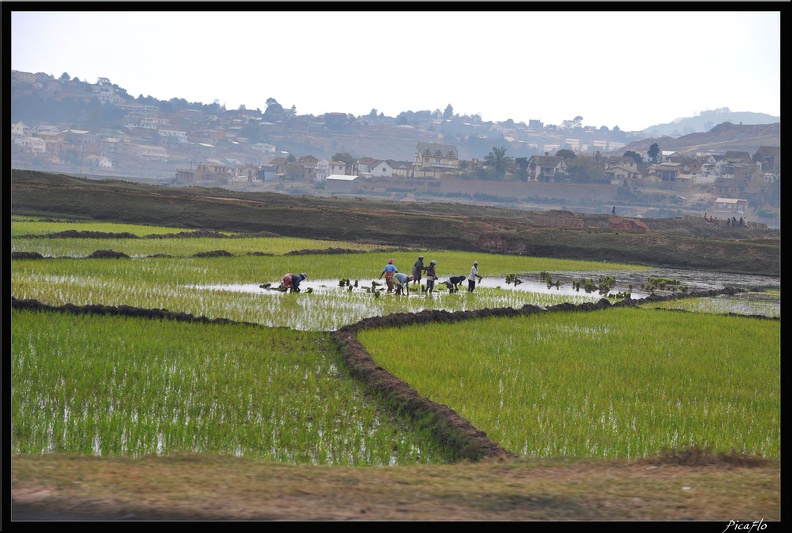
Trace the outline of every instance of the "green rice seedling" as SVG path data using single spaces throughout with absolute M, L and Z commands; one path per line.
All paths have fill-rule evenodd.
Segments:
M 344 369 L 342 357 L 326 334 L 235 324 L 200 324 L 122 317 L 77 315 L 12 310 L 11 450 L 13 454 L 63 453 L 93 456 L 120 456 L 135 457 L 193 452 L 244 456 L 291 463 L 361 466 L 451 462 L 457 459 L 453 453 L 387 413 Z
M 596 312 L 542 313 L 516 318 L 492 318 L 448 324 L 417 325 L 408 329 L 370 330 L 359 332 L 358 337 L 377 362 L 432 400 L 452 408 L 501 445 L 523 457 L 647 457 L 666 449 L 681 449 L 692 446 L 771 457 L 780 455 L 780 323 L 776 321 L 701 313 L 677 313 L 631 308 L 617 308 Z
M 439 292 L 430 296 L 420 293 L 401 296 L 368 292 L 362 288 L 339 287 L 337 281 L 328 278 L 325 286 L 317 285 L 311 293 L 290 294 L 259 288 L 260 281 L 272 280 L 276 285 L 283 272 L 291 269 L 293 258 L 282 257 L 255 258 L 246 256 L 227 258 L 154 258 L 125 260 L 89 259 L 53 259 L 45 261 L 16 261 L 12 270 L 12 294 L 19 299 L 35 299 L 51 305 L 85 305 L 128 306 L 162 309 L 202 316 L 310 330 L 333 330 L 368 317 L 428 309 L 463 310 L 531 305 L 548 306 L 570 301 L 577 303 L 597 301 L 594 295 L 567 296 L 542 294 L 495 287 L 477 289 L 475 295 Z M 333 256 L 322 264 L 325 269 L 341 268 L 340 258 Z
M 367 317 L 429 309 L 464 310 L 531 305 L 546 307 L 565 302 L 577 304 L 597 301 L 601 296 L 595 293 L 551 294 L 512 289 L 508 286 L 478 286 L 474 295 L 437 290 L 430 296 L 414 288 L 409 297 L 367 292 L 376 281 L 389 256 L 381 251 L 351 254 L 324 254 L 216 257 L 150 257 L 126 259 L 85 259 L 63 258 L 40 260 L 13 260 L 11 272 L 12 295 L 20 299 L 34 299 L 53 305 L 127 305 L 168 310 L 275 326 L 284 326 L 315 330 L 331 330 Z M 286 295 L 260 288 L 265 283 L 277 286 L 285 272 L 308 272 L 307 286 L 312 288 L 311 294 Z M 493 270 L 502 267 L 507 272 L 514 264 L 514 258 L 489 257 Z M 351 286 L 338 287 L 338 278 L 350 280 Z M 581 262 L 570 262 L 570 268 L 579 269 Z
M 364 251 L 373 247 L 369 245 L 307 239 L 299 239 L 280 237 L 213 238 L 209 237 L 174 238 L 26 238 L 18 237 L 12 240 L 12 251 L 36 252 L 46 257 L 87 257 L 98 249 L 111 249 L 136 258 L 157 255 L 163 255 L 179 257 L 189 257 L 197 254 L 222 250 L 234 255 L 281 255 L 299 250 L 318 250 L 341 246 L 347 249 Z
M 748 292 L 731 295 L 719 295 L 715 297 L 695 298 L 688 298 L 643 304 L 642 307 L 649 309 L 669 309 L 703 313 L 709 313 L 724 314 L 731 313 L 749 316 L 761 316 L 773 318 L 780 318 L 780 294 L 776 292 Z
M 25 235 L 44 235 L 72 230 L 111 233 L 130 233 L 142 237 L 148 235 L 175 234 L 191 230 L 183 228 L 116 223 L 85 221 L 73 221 L 63 220 L 57 221 L 43 220 L 39 217 L 19 217 L 13 216 L 11 222 L 11 237 L 15 238 Z

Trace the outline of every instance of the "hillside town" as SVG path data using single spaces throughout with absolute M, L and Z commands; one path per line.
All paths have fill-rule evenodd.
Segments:
M 90 83 L 64 74 L 58 78 L 45 74 L 12 71 L 11 159 L 13 167 L 72 174 L 159 180 L 170 185 L 220 186 L 242 190 L 271 190 L 309 194 L 347 194 L 388 197 L 403 201 L 434 199 L 481 202 L 520 208 L 573 206 L 594 212 L 619 211 L 625 216 L 666 216 L 704 214 L 720 219 L 743 218 L 780 224 L 780 145 L 758 145 L 752 151 L 737 149 L 684 151 L 664 149 L 655 142 L 647 150 L 631 150 L 631 144 L 646 138 L 641 132 L 624 132 L 616 128 L 582 126 L 582 116 L 555 126 L 540 121 L 489 123 L 476 116 L 458 116 L 450 105 L 445 110 L 405 112 L 394 118 L 375 112 L 359 117 L 331 111 L 320 116 L 300 115 L 269 98 L 266 110 L 228 110 L 219 104 L 192 104 L 177 98 L 165 102 L 149 97 L 134 98 L 104 77 Z

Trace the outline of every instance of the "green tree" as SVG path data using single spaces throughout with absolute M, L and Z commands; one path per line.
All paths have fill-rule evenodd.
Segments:
M 641 155 L 634 151 L 628 150 L 622 155 L 625 157 L 629 157 L 631 158 L 639 165 L 643 163 L 643 159 Z
M 449 104 L 448 104 L 444 111 L 443 116 L 444 119 L 449 119 L 453 117 L 453 107 Z
M 352 155 L 347 152 L 338 152 L 333 155 L 332 158 L 333 161 L 339 161 L 345 163 L 347 169 L 351 169 L 354 164 L 355 164 L 356 160 Z
M 556 152 L 556 156 L 563 158 L 565 160 L 570 160 L 575 159 L 576 155 L 572 150 L 566 149 L 561 149 Z
M 506 156 L 506 148 L 502 146 L 501 148 L 493 147 L 492 151 L 485 157 L 486 164 L 493 169 L 495 174 L 496 178 L 504 178 L 506 171 L 511 159 Z
M 657 143 L 653 143 L 649 148 L 647 152 L 647 155 L 652 163 L 658 163 L 658 158 L 660 151 L 659 147 Z
M 560 181 L 569 181 L 579 183 L 599 183 L 605 180 L 599 167 L 596 157 L 584 156 L 580 156 L 573 160 L 569 160 L 567 164 L 567 175 L 556 177 Z
M 264 113 L 264 118 L 269 120 L 274 119 L 281 118 L 284 114 L 284 110 L 281 104 L 280 104 L 273 98 L 267 98 L 266 103 L 267 107 Z
M 71 80 L 70 79 L 70 75 L 66 72 L 63 72 L 61 76 L 60 75 L 60 80 L 67 81 Z
M 526 157 L 519 157 L 514 160 L 516 164 L 519 169 L 517 177 L 519 181 L 527 181 L 528 178 L 527 169 L 529 165 L 529 159 Z

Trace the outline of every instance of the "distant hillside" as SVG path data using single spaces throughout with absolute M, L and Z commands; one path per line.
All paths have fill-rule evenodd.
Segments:
M 726 122 L 717 125 L 707 132 L 693 133 L 676 138 L 668 136 L 651 137 L 632 142 L 621 148 L 618 152 L 634 151 L 638 153 L 645 153 L 652 144 L 656 143 L 661 150 L 670 150 L 690 154 L 700 152 L 715 151 L 721 153 L 728 150 L 743 151 L 753 155 L 760 146 L 780 147 L 780 122 L 772 124 L 743 125 Z
M 780 116 L 773 116 L 762 113 L 750 112 L 732 112 L 727 107 L 713 110 L 701 112 L 698 116 L 678 118 L 669 123 L 650 126 L 642 131 L 645 135 L 657 138 L 665 136 L 674 137 L 700 132 L 707 132 L 717 125 L 726 122 L 741 125 L 763 125 L 780 123 Z

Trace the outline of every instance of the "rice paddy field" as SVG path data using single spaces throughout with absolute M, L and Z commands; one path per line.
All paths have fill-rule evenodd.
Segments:
M 454 406 L 458 412 L 500 444 L 524 457 L 639 457 L 654 454 L 657 450 L 696 447 L 768 457 L 780 456 L 780 334 L 778 322 L 704 313 L 679 313 L 633 308 L 615 308 L 597 312 L 546 313 L 514 318 L 488 318 L 453 324 L 422 324 L 395 331 L 376 329 L 362 331 L 357 336 L 376 361 L 437 403 Z
M 261 458 L 288 463 L 361 466 L 454 461 L 453 450 L 445 450 L 426 436 L 415 433 L 377 404 L 345 370 L 341 356 L 324 334 L 237 324 L 203 325 L 108 316 L 53 314 L 45 316 L 29 311 L 13 311 L 12 361 L 13 373 L 12 416 L 12 454 L 65 454 L 136 457 L 182 453 L 204 453 Z
M 393 413 L 347 373 L 328 334 L 368 317 L 435 309 L 451 311 L 596 302 L 605 297 L 618 302 L 617 293 L 642 294 L 641 279 L 656 272 L 629 265 L 436 250 L 391 250 L 344 242 L 245 236 L 175 238 L 182 229 L 16 218 L 12 220 L 12 252 L 38 252 L 42 259 L 11 259 L 11 296 L 52 305 L 133 306 L 238 322 L 233 324 L 176 323 L 124 317 L 74 315 L 13 310 L 11 317 L 12 453 L 19 455 L 59 453 L 131 457 L 189 452 L 226 454 L 300 464 L 343 465 L 394 465 L 456 462 L 459 457 Z M 780 455 L 780 319 L 780 295 L 775 282 L 750 279 L 751 293 L 728 298 L 693 298 L 587 313 L 544 313 L 531 317 L 486 319 L 359 332 L 358 337 L 379 364 L 434 401 L 449 406 L 519 457 L 644 457 L 666 449 L 694 445 L 769 457 Z M 467 273 L 476 259 L 485 281 L 472 293 L 448 291 L 443 285 L 430 295 L 416 285 L 408 296 L 383 292 L 379 274 L 389 258 L 405 273 L 419 255 L 437 260 L 440 279 Z M 616 272 L 616 284 L 605 294 L 572 289 L 572 281 L 590 278 L 596 282 Z M 308 272 L 302 293 L 284 293 L 273 289 L 286 272 Z M 49 238 L 45 235 L 71 230 L 135 234 L 138 238 Z M 118 258 L 88 258 L 97 249 L 125 254 Z M 547 273 L 564 284 L 554 288 L 543 282 Z M 517 276 L 523 283 L 506 283 L 507 276 Z

